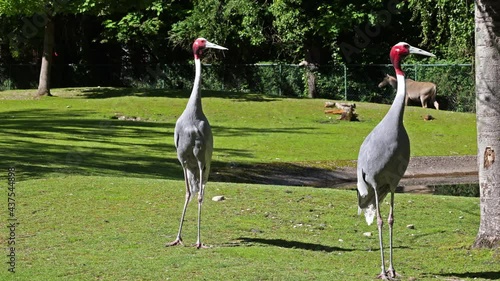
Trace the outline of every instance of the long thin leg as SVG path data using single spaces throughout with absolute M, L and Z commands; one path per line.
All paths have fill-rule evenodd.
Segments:
M 393 228 L 394 218 L 393 214 L 394 204 L 394 192 L 391 192 L 391 196 L 390 209 L 388 220 L 390 234 L 389 238 L 390 238 L 390 265 L 388 270 L 390 278 L 394 278 L 396 277 L 396 273 L 393 266 Z
M 189 202 L 191 198 L 191 193 L 188 180 L 187 173 L 185 168 L 183 168 L 184 172 L 184 174 L 186 189 L 185 201 L 180 221 L 179 231 L 178 232 L 177 237 L 173 242 L 166 244 L 167 248 L 169 246 L 173 246 L 181 244 L 182 246 L 182 240 L 181 236 L 182 228 L 186 211 Z
M 200 168 L 200 183 L 198 199 L 198 230 L 196 248 L 207 248 L 206 246 L 201 243 L 201 216 L 202 206 L 204 194 L 204 187 L 205 187 L 203 183 L 203 170 L 204 169 Z
M 424 99 L 425 98 L 421 96 L 420 98 L 422 105 L 423 108 L 427 108 L 427 101 L 428 100 Z
M 380 206 L 378 197 L 377 190 L 375 190 L 376 208 L 377 218 L 377 222 L 379 237 L 381 256 L 381 270 L 382 270 L 380 275 L 378 275 L 378 278 L 385 279 L 387 279 L 387 275 L 385 269 L 384 253 L 383 246 L 383 240 L 382 231 L 383 221 L 380 212 Z

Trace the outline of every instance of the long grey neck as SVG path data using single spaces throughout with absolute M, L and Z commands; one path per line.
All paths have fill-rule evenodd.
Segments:
M 186 109 L 190 109 L 195 112 L 202 112 L 201 93 L 200 89 L 201 85 L 201 62 L 199 58 L 195 58 L 195 78 L 193 87 L 189 100 L 187 104 Z
M 399 122 L 397 123 L 402 124 L 403 120 L 404 110 L 405 106 L 406 86 L 405 78 L 404 75 L 399 75 L 398 73 L 397 78 L 397 89 L 396 96 L 391 106 L 391 107 L 385 117 L 390 119 L 388 120 L 393 120 Z

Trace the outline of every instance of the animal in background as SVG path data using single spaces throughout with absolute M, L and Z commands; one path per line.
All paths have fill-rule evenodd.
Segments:
M 409 78 L 405 79 L 406 83 L 406 89 L 407 93 L 405 102 L 408 106 L 408 100 L 416 101 L 417 102 L 421 102 L 423 108 L 427 108 L 428 102 L 430 102 L 434 105 L 435 109 L 439 110 L 439 105 L 436 100 L 437 90 L 436 84 L 429 82 L 425 82 L 415 81 Z M 382 88 L 390 84 L 394 89 L 397 89 L 397 79 L 394 77 L 387 74 L 385 78 L 379 83 L 378 87 Z

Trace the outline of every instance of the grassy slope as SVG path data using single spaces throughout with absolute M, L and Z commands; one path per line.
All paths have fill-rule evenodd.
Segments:
M 190 247 L 164 248 L 162 244 L 174 238 L 183 201 L 182 173 L 176 159 L 172 139 L 174 122 L 185 107 L 187 93 L 152 91 L 145 93 L 118 89 L 54 90 L 58 97 L 35 100 L 0 100 L 0 116 L 3 120 L 0 149 L 3 170 L 12 164 L 18 169 L 18 214 L 18 280 L 242 280 L 369 280 L 380 271 L 377 236 L 366 237 L 361 234 L 368 231 L 376 232 L 376 226 L 366 226 L 363 218 L 356 215 L 355 193 L 351 191 L 222 183 L 210 183 L 206 198 L 223 193 L 229 200 L 219 203 L 207 200 L 204 215 L 203 241 L 216 247 L 205 251 L 198 251 Z M 204 98 L 205 111 L 213 126 L 216 150 L 214 154 L 215 168 L 236 162 L 257 163 L 277 161 L 286 162 L 306 162 L 314 165 L 355 159 L 363 138 L 387 111 L 388 105 L 357 104 L 361 122 L 339 122 L 324 115 L 321 100 L 267 99 L 259 96 L 209 93 Z M 478 199 L 398 194 L 396 214 L 396 267 L 406 280 L 446 279 L 452 276 L 490 280 L 498 276 L 499 252 L 470 250 L 479 220 Z M 410 106 L 405 114 L 405 123 L 412 142 L 412 155 L 437 155 L 476 154 L 474 115 L 422 109 Z M 184 237 L 187 244 L 195 241 L 195 204 L 192 203 L 188 213 Z M 111 119 L 117 113 L 140 117 L 147 122 L 122 121 Z M 23 92 L 1 92 L 0 97 L 22 97 Z M 420 116 L 429 113 L 436 117 L 436 121 L 424 122 Z M 1 231 L 0 244 L 5 245 L 5 232 Z M 6 270 L 0 270 L 0 280 L 5 280 Z M 404 227 L 409 223 L 416 225 L 415 231 Z
M 174 239 L 182 206 L 182 183 L 178 181 L 148 179 L 70 176 L 70 177 L 23 181 L 18 184 L 19 220 L 17 247 L 18 271 L 15 276 L 20 280 L 371 280 L 379 271 L 379 251 L 375 225 L 367 226 L 363 217 L 356 216 L 355 191 L 316 189 L 304 187 L 263 186 L 217 183 L 210 183 L 206 198 L 223 194 L 228 200 L 221 202 L 206 201 L 203 222 L 202 240 L 214 248 L 199 251 L 191 247 L 164 248 L 163 244 Z M 500 255 L 499 251 L 469 250 L 477 230 L 479 215 L 477 198 L 467 198 L 398 194 L 396 199 L 395 250 L 396 269 L 403 275 L 403 280 L 447 280 L 452 275 L 462 279 L 491 280 L 499 274 Z M 188 245 L 196 241 L 196 205 L 193 201 L 188 210 L 183 238 Z M 10 275 L 5 270 L 0 270 L 0 280 Z M 363 236 L 363 232 L 374 232 L 372 237 Z M 415 224 L 415 229 L 407 229 L 405 224 Z M 389 208 L 385 204 L 383 210 L 386 214 Z

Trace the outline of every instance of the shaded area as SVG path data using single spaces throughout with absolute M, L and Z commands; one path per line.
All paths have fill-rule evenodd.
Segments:
M 92 99 L 102 99 L 130 96 L 143 97 L 158 97 L 181 98 L 188 98 L 191 93 L 191 90 L 177 90 L 155 89 L 125 88 L 104 87 L 102 88 L 91 88 L 84 90 L 79 89 L 83 94 L 79 95 L 80 97 Z M 270 102 L 276 100 L 276 98 L 268 97 L 259 94 L 229 91 L 221 91 L 205 90 L 201 89 L 202 97 L 221 98 L 233 99 L 236 101 Z
M 95 175 L 118 174 L 132 176 L 165 177 L 165 173 L 173 179 L 183 175 L 179 172 L 177 159 L 165 159 L 162 155 L 165 150 L 175 151 L 173 145 L 166 142 L 150 143 L 142 143 L 142 139 L 158 137 L 158 131 L 172 124 L 145 122 L 135 122 L 101 119 L 84 119 L 90 112 L 74 110 L 67 112 L 44 109 L 3 112 L 0 117 L 5 121 L 2 125 L 3 140 L 0 146 L 0 152 L 2 156 L 2 165 L 14 166 L 22 178 L 41 177 L 47 174 L 55 173 L 70 174 L 91 174 Z
M 355 188 L 357 180 L 355 160 L 345 160 L 343 161 L 323 161 L 319 163 L 288 163 L 284 162 L 266 163 L 229 163 L 215 162 L 210 179 L 214 181 L 279 185 L 296 186 L 308 186 L 320 188 Z M 476 196 L 478 192 L 477 179 L 477 168 L 475 164 L 475 156 L 461 156 L 457 157 L 412 157 L 407 171 L 396 191 L 402 193 L 423 193 L 441 195 L 468 196 Z M 469 158 L 471 161 L 462 161 L 462 165 L 457 165 L 457 159 Z M 428 163 L 437 163 L 439 167 L 437 167 Z
M 238 238 L 242 243 L 253 244 L 253 243 L 262 244 L 279 247 L 285 248 L 300 249 L 315 251 L 332 252 L 338 251 L 342 251 L 346 252 L 355 251 L 352 249 L 347 249 L 336 247 L 328 246 L 320 244 L 309 243 L 297 241 L 292 241 L 281 239 L 273 239 L 255 238 L 242 237 Z
M 432 274 L 430 275 L 435 275 L 452 278 L 470 278 L 474 279 L 479 278 L 489 280 L 499 280 L 500 278 L 500 271 L 487 271 L 483 272 L 475 272 L 455 273 L 451 273 L 445 274 L 441 273 L 437 274 Z M 447 279 L 450 280 L 456 280 L 454 279 Z
M 277 185 L 298 186 L 327 187 L 338 187 L 350 185 L 356 182 L 356 177 L 352 173 L 342 169 L 335 170 L 324 168 L 308 167 L 304 165 L 280 162 L 274 163 L 264 163 L 248 164 L 232 163 L 224 165 L 225 163 L 215 162 L 213 172 L 211 175 L 211 180 L 215 181 L 244 183 L 267 184 Z
M 0 112 L 0 118 L 4 121 L 2 125 L 0 151 L 2 158 L 1 165 L 5 170 L 9 167 L 16 167 L 19 180 L 45 177 L 49 175 L 99 175 L 172 179 L 182 180 L 183 176 L 181 167 L 176 157 L 173 136 L 174 123 L 164 122 L 117 120 L 114 115 L 100 117 L 102 113 L 89 110 L 76 110 L 71 108 L 55 109 L 32 109 Z M 310 133 L 313 128 L 267 128 L 261 129 L 253 128 L 216 126 L 212 128 L 220 136 L 238 136 L 279 133 L 300 134 Z M 233 164 L 213 161 L 211 180 L 230 181 L 237 177 L 227 174 L 227 168 Z M 217 152 L 230 159 L 235 157 L 249 159 L 254 158 L 252 150 L 223 148 L 218 148 Z M 267 178 L 273 180 L 273 175 L 263 174 L 261 179 Z
M 480 193 L 479 184 L 477 183 L 475 184 L 465 184 L 443 185 L 434 185 L 429 187 L 433 189 L 433 194 L 440 195 L 462 196 L 469 197 L 480 197 Z
M 141 140 L 168 136 L 165 128 L 174 125 L 169 123 L 139 122 L 88 118 L 90 111 L 72 110 L 67 112 L 47 109 L 27 109 L 29 110 L 1 112 L 0 117 L 5 121 L 2 125 L 2 134 L 3 138 L 0 148 L 0 153 L 2 157 L 2 166 L 15 166 L 20 180 L 43 177 L 49 174 L 120 175 L 135 177 L 169 178 L 182 179 L 182 173 L 176 158 L 168 159 L 164 157 L 165 151 L 175 151 L 174 145 L 167 142 L 142 142 Z

